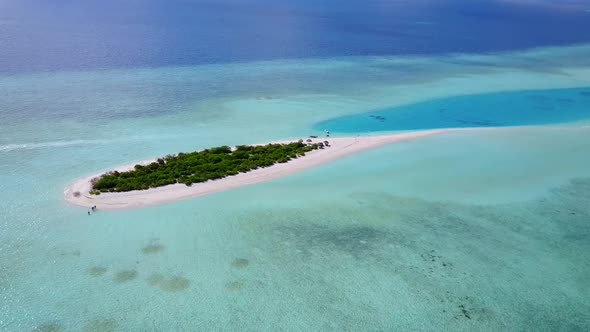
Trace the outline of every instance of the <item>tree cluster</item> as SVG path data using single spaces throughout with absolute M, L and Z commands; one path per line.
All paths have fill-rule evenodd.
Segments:
M 317 144 L 307 145 L 301 142 L 285 144 L 272 144 L 256 146 L 241 145 L 232 150 L 229 146 L 223 146 L 190 153 L 180 153 L 176 155 L 168 155 L 148 165 L 135 165 L 134 170 L 123 172 L 114 171 L 105 174 L 92 182 L 92 193 L 97 194 L 101 192 L 123 192 L 137 190 L 143 190 L 178 183 L 183 183 L 189 186 L 193 184 L 222 178 L 257 169 L 271 166 L 277 163 L 284 163 L 304 155 L 309 152 L 318 148 Z

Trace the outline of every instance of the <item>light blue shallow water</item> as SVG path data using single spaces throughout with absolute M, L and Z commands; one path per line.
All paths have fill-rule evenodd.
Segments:
M 100 211 L 88 217 L 85 210 L 70 206 L 62 200 L 63 187 L 74 178 L 131 161 L 220 144 L 253 143 L 314 133 L 313 123 L 391 105 L 389 87 L 410 82 L 415 85 L 403 95 L 432 93 L 431 83 L 447 76 L 471 75 L 470 85 L 491 86 L 494 70 L 474 64 L 442 64 L 425 61 L 416 72 L 413 65 L 396 59 L 359 59 L 345 61 L 341 59 L 214 68 L 167 68 L 155 70 L 79 73 L 2 77 L 0 85 L 10 95 L 0 95 L 0 299 L 0 331 L 58 331 L 261 330 L 588 330 L 590 306 L 589 267 L 585 253 L 589 252 L 590 188 L 590 128 L 577 124 L 448 134 L 382 147 L 269 182 L 194 199 L 136 210 Z M 548 68 L 535 67 L 518 81 L 529 89 L 541 78 L 565 86 L 589 86 L 589 80 L 560 73 L 552 77 Z M 483 60 L 510 68 L 529 56 L 513 54 Z M 223 92 L 223 80 L 240 78 L 240 89 Z M 561 62 L 552 51 L 538 63 Z M 455 93 L 469 89 L 461 83 L 447 88 Z M 366 71 L 362 84 L 347 79 Z M 404 79 L 392 78 L 404 71 L 413 74 Z M 170 111 L 159 115 L 157 110 L 165 105 Z M 583 74 L 584 64 L 575 69 Z
M 328 128 L 334 132 L 347 133 L 401 130 L 413 130 L 443 128 L 482 127 L 495 127 L 550 124 L 572 122 L 586 119 L 590 117 L 590 87 L 584 88 L 525 91 L 506 92 L 477 95 L 468 95 L 435 99 L 410 105 L 345 116 L 320 122 L 313 126 L 318 129 Z
M 6 188 L 15 194 L 4 202 L 4 231 L 2 265 L 9 268 L 2 270 L 4 305 L 2 318 L 6 330 L 22 330 L 54 324 L 66 330 L 99 330 L 114 326 L 116 330 L 221 329 L 260 330 L 423 329 L 496 330 L 549 329 L 582 330 L 587 328 L 589 291 L 585 276 L 590 272 L 584 253 L 588 252 L 590 177 L 587 167 L 590 136 L 589 130 L 550 131 L 538 129 L 526 133 L 454 134 L 379 148 L 279 180 L 181 202 L 131 211 L 102 211 L 88 218 L 84 211 L 64 205 L 58 195 L 39 195 L 49 189 L 24 178 Z M 45 163 L 44 169 L 56 174 L 61 167 Z M 37 188 L 22 202 L 23 188 Z M 57 176 L 50 189 L 68 176 Z M 32 164 L 26 173 L 36 177 Z M 531 167 L 552 160 L 541 168 Z

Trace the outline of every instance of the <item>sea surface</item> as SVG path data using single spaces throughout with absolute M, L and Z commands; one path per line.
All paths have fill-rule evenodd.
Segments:
M 336 132 L 347 132 L 352 133 L 403 130 L 415 130 L 441 128 L 475 128 L 557 124 L 581 121 L 590 118 L 590 87 L 547 90 L 529 90 L 457 96 L 433 99 L 400 107 L 396 107 L 350 115 L 327 120 L 314 125 L 317 129 L 326 128 Z
M 548 46 L 560 46 L 590 42 L 590 4 L 585 0 L 428 0 L 406 1 L 374 0 L 357 1 L 273 0 L 126 0 L 47 1 L 37 0 L 5 0 L 0 2 L 0 73 L 174 66 L 293 58 L 297 59 L 341 56 L 420 55 L 493 52 Z
M 420 1 L 404 2 L 220 1 L 45 2 L 28 0 L 0 2 L 0 331 L 180 331 L 185 330 L 308 331 L 583 331 L 590 330 L 590 133 L 590 9 L 585 1 Z M 472 128 L 373 149 L 279 179 L 188 200 L 131 210 L 88 212 L 63 201 L 63 188 L 76 178 L 138 160 L 219 145 L 247 144 L 318 135 L 329 129 L 332 136 L 367 135 L 446 127 Z

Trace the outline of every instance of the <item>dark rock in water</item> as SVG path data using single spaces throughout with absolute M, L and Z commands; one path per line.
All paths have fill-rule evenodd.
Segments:
M 469 311 L 464 307 L 466 306 L 462 304 L 458 306 L 460 307 L 458 308 L 460 308 L 462 313 L 465 318 L 470 319 L 471 319 L 471 317 Z
M 383 121 L 385 120 L 385 117 L 377 115 L 370 115 L 370 117 L 371 117 L 382 122 Z
M 590 97 L 590 91 L 584 91 L 580 92 L 580 95 L 587 97 Z

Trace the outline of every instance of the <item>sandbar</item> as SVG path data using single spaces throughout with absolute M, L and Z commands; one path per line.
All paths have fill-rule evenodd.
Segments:
M 105 171 L 80 178 L 67 186 L 64 191 L 65 201 L 78 206 L 89 208 L 95 206 L 100 210 L 139 208 L 152 205 L 197 197 L 225 190 L 258 183 L 281 177 L 343 157 L 355 153 L 387 144 L 420 138 L 452 131 L 454 129 L 437 129 L 385 135 L 318 138 L 312 138 L 313 143 L 329 141 L 329 147 L 312 151 L 301 157 L 288 162 L 239 174 L 188 186 L 184 184 L 174 184 L 150 189 L 125 192 L 103 193 L 99 195 L 92 195 L 88 192 L 92 189 L 91 180 L 105 173 Z M 131 170 L 137 164 L 147 165 L 156 159 L 150 159 L 112 169 L 120 172 Z M 274 143 L 284 143 L 295 142 L 299 139 L 294 139 Z

